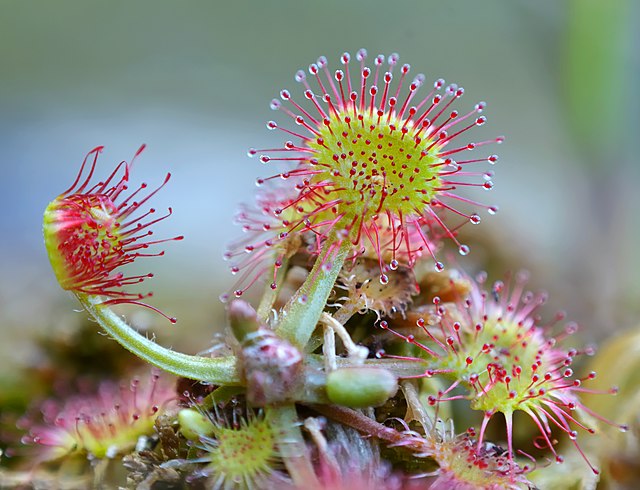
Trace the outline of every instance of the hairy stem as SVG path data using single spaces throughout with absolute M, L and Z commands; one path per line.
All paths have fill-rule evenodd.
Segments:
M 76 293 L 76 296 L 82 305 L 110 336 L 131 352 L 147 362 L 163 370 L 176 375 L 220 385 L 237 385 L 241 384 L 236 365 L 238 360 L 233 356 L 217 358 L 209 358 L 184 354 L 170 350 L 141 335 L 130 326 L 119 316 L 106 306 L 102 305 L 99 297 Z
M 347 239 L 343 240 L 337 247 L 335 237 L 328 237 L 309 275 L 299 290 L 294 294 L 285 307 L 279 323 L 276 328 L 276 334 L 288 340 L 299 348 L 304 349 L 315 329 L 337 278 L 351 247 L 351 242 Z

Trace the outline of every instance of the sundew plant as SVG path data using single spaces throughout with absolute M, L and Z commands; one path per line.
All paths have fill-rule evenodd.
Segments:
M 572 488 L 593 488 L 602 473 L 596 443 L 603 430 L 626 429 L 623 421 L 611 420 L 588 405 L 584 395 L 613 396 L 617 390 L 592 387 L 596 372 L 585 370 L 582 361 L 596 351 L 576 339 L 577 324 L 545 310 L 546 293 L 529 291 L 525 271 L 492 278 L 482 271 L 469 271 L 466 259 L 474 244 L 462 241 L 462 226 L 480 226 L 499 210 L 490 201 L 496 153 L 504 137 L 477 138 L 478 126 L 488 125 L 486 101 L 467 102 L 462 86 L 417 74 L 395 54 L 371 56 L 362 48 L 353 56 L 345 52 L 333 63 L 323 56 L 295 75 L 296 89 L 283 89 L 271 103 L 275 117 L 265 125 L 273 132 L 272 147 L 248 150 L 256 162 L 257 188 L 254 203 L 243 204 L 236 217 L 243 236 L 231 242 L 225 255 L 233 276 L 223 300 L 227 313 L 226 337 L 212 345 L 204 341 L 200 355 L 176 352 L 135 331 L 112 307 L 123 303 L 149 308 L 171 321 L 139 286 L 153 274 L 130 275 L 124 266 L 140 259 L 162 256 L 164 247 L 183 237 L 155 238 L 154 225 L 172 214 L 152 208 L 152 197 L 169 182 L 169 174 L 154 187 L 132 183 L 134 174 L 143 170 L 139 150 L 132 160 L 111 168 L 99 158 L 102 146 L 88 152 L 72 185 L 49 204 L 44 215 L 44 241 L 56 278 L 108 335 L 157 370 L 116 392 L 112 385 L 94 396 L 70 397 L 59 411 L 48 405 L 45 420 L 34 424 L 24 439 L 34 453 L 34 463 L 64 473 L 70 459 L 86 462 L 94 484 L 105 484 L 104 460 L 119 467 L 128 488 L 262 488 L 491 489 L 564 488 L 570 473 Z M 248 289 L 263 291 L 255 306 L 242 299 Z M 172 374 L 178 377 L 173 395 L 164 388 Z M 110 170 L 104 180 L 95 177 L 104 166 Z

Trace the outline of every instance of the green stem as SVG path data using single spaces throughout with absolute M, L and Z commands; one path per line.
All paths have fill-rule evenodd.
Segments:
M 351 242 L 347 239 L 343 240 L 336 250 L 336 237 L 328 237 L 309 275 L 301 287 L 288 302 L 284 309 L 279 323 L 276 328 L 276 334 L 288 340 L 302 350 L 306 346 L 314 331 L 338 276 L 351 247 Z M 326 264 L 331 264 L 327 271 Z
M 428 366 L 420 362 L 408 359 L 388 359 L 365 359 L 363 365 L 365 366 L 376 367 L 385 369 L 391 372 L 398 378 L 412 378 L 424 376 Z M 349 367 L 353 365 L 353 361 L 347 358 L 339 358 L 337 358 L 337 368 L 345 367 Z
M 278 431 L 278 448 L 281 456 L 296 488 L 312 489 L 315 490 L 321 488 L 308 455 L 306 446 L 300 428 L 300 423 L 295 406 L 292 403 L 277 407 L 266 407 L 266 415 L 272 427 Z
M 85 309 L 89 312 L 107 333 L 125 348 L 142 359 L 159 368 L 176 375 L 220 385 L 241 385 L 236 365 L 238 360 L 233 356 L 217 358 L 210 358 L 189 355 L 173 351 L 159 345 L 140 334 L 131 327 L 121 318 L 106 306 L 101 304 L 99 297 L 76 292 L 76 296 Z

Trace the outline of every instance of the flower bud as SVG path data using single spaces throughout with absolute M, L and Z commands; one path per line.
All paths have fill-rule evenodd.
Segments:
M 370 367 L 352 367 L 339 369 L 331 372 L 327 377 L 327 392 L 329 399 L 332 403 L 354 408 L 361 408 L 381 405 L 394 396 L 398 388 L 397 378 L 389 371 L 385 369 Z
M 236 300 L 229 304 L 228 311 L 228 315 L 231 329 L 234 336 L 241 344 L 252 334 L 258 331 L 260 327 L 256 312 L 250 304 L 244 301 Z
M 300 351 L 287 341 L 279 337 L 267 328 L 261 327 L 258 330 L 245 336 L 241 352 L 239 358 L 243 364 L 245 373 L 247 393 L 247 399 L 253 406 L 260 406 L 294 400 L 296 394 L 302 387 L 304 382 L 303 369 L 303 360 Z
M 181 431 L 185 438 L 189 440 L 199 440 L 201 436 L 208 436 L 212 434 L 215 427 L 213 423 L 209 418 L 199 411 L 191 408 L 181 410 L 178 414 L 178 420 Z

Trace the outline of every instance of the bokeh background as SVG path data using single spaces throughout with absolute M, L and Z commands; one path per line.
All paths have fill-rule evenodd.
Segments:
M 640 3 L 633 0 L 584 0 L 350 1 L 297 2 L 131 1 L 94 2 L 25 0 L 0 4 L 0 337 L 3 383 L 24 382 L 22 368 L 39 364 L 43 354 L 32 339 L 44 332 L 54 335 L 79 316 L 77 303 L 57 286 L 42 243 L 41 216 L 46 204 L 72 182 L 84 154 L 97 145 L 106 145 L 100 164 L 104 175 L 115 162 L 131 158 L 142 142 L 149 146 L 136 164 L 134 178 L 158 184 L 169 170 L 174 177 L 155 203 L 158 208 L 173 206 L 174 216 L 157 227 L 157 236 L 186 235 L 185 241 L 167 245 L 167 256 L 135 265 L 142 272 L 157 272 L 148 286 L 157 293 L 153 303 L 180 319 L 176 327 L 147 311 L 126 310 L 134 324 L 151 328 L 163 342 L 191 352 L 207 348 L 212 335 L 224 324 L 223 308 L 217 297 L 234 283 L 221 257 L 226 243 L 241 235 L 231 220 L 238 202 L 252 200 L 255 178 L 271 171 L 245 155 L 248 148 L 281 145 L 282 136 L 266 131 L 264 123 L 274 117 L 268 102 L 283 88 L 298 90 L 292 76 L 324 53 L 335 67 L 340 53 L 366 47 L 371 55 L 395 52 L 430 80 L 442 77 L 466 87 L 460 110 L 483 100 L 488 101 L 486 135 L 506 135 L 495 170 L 495 189 L 482 198 L 500 206 L 500 212 L 468 232 L 472 253 L 458 262 L 469 270 L 488 267 L 497 274 L 526 267 L 532 273 L 532 286 L 550 291 L 550 309 L 563 308 L 582 325 L 584 342 L 596 341 L 637 324 L 640 286 L 640 207 L 638 151 L 640 116 Z

